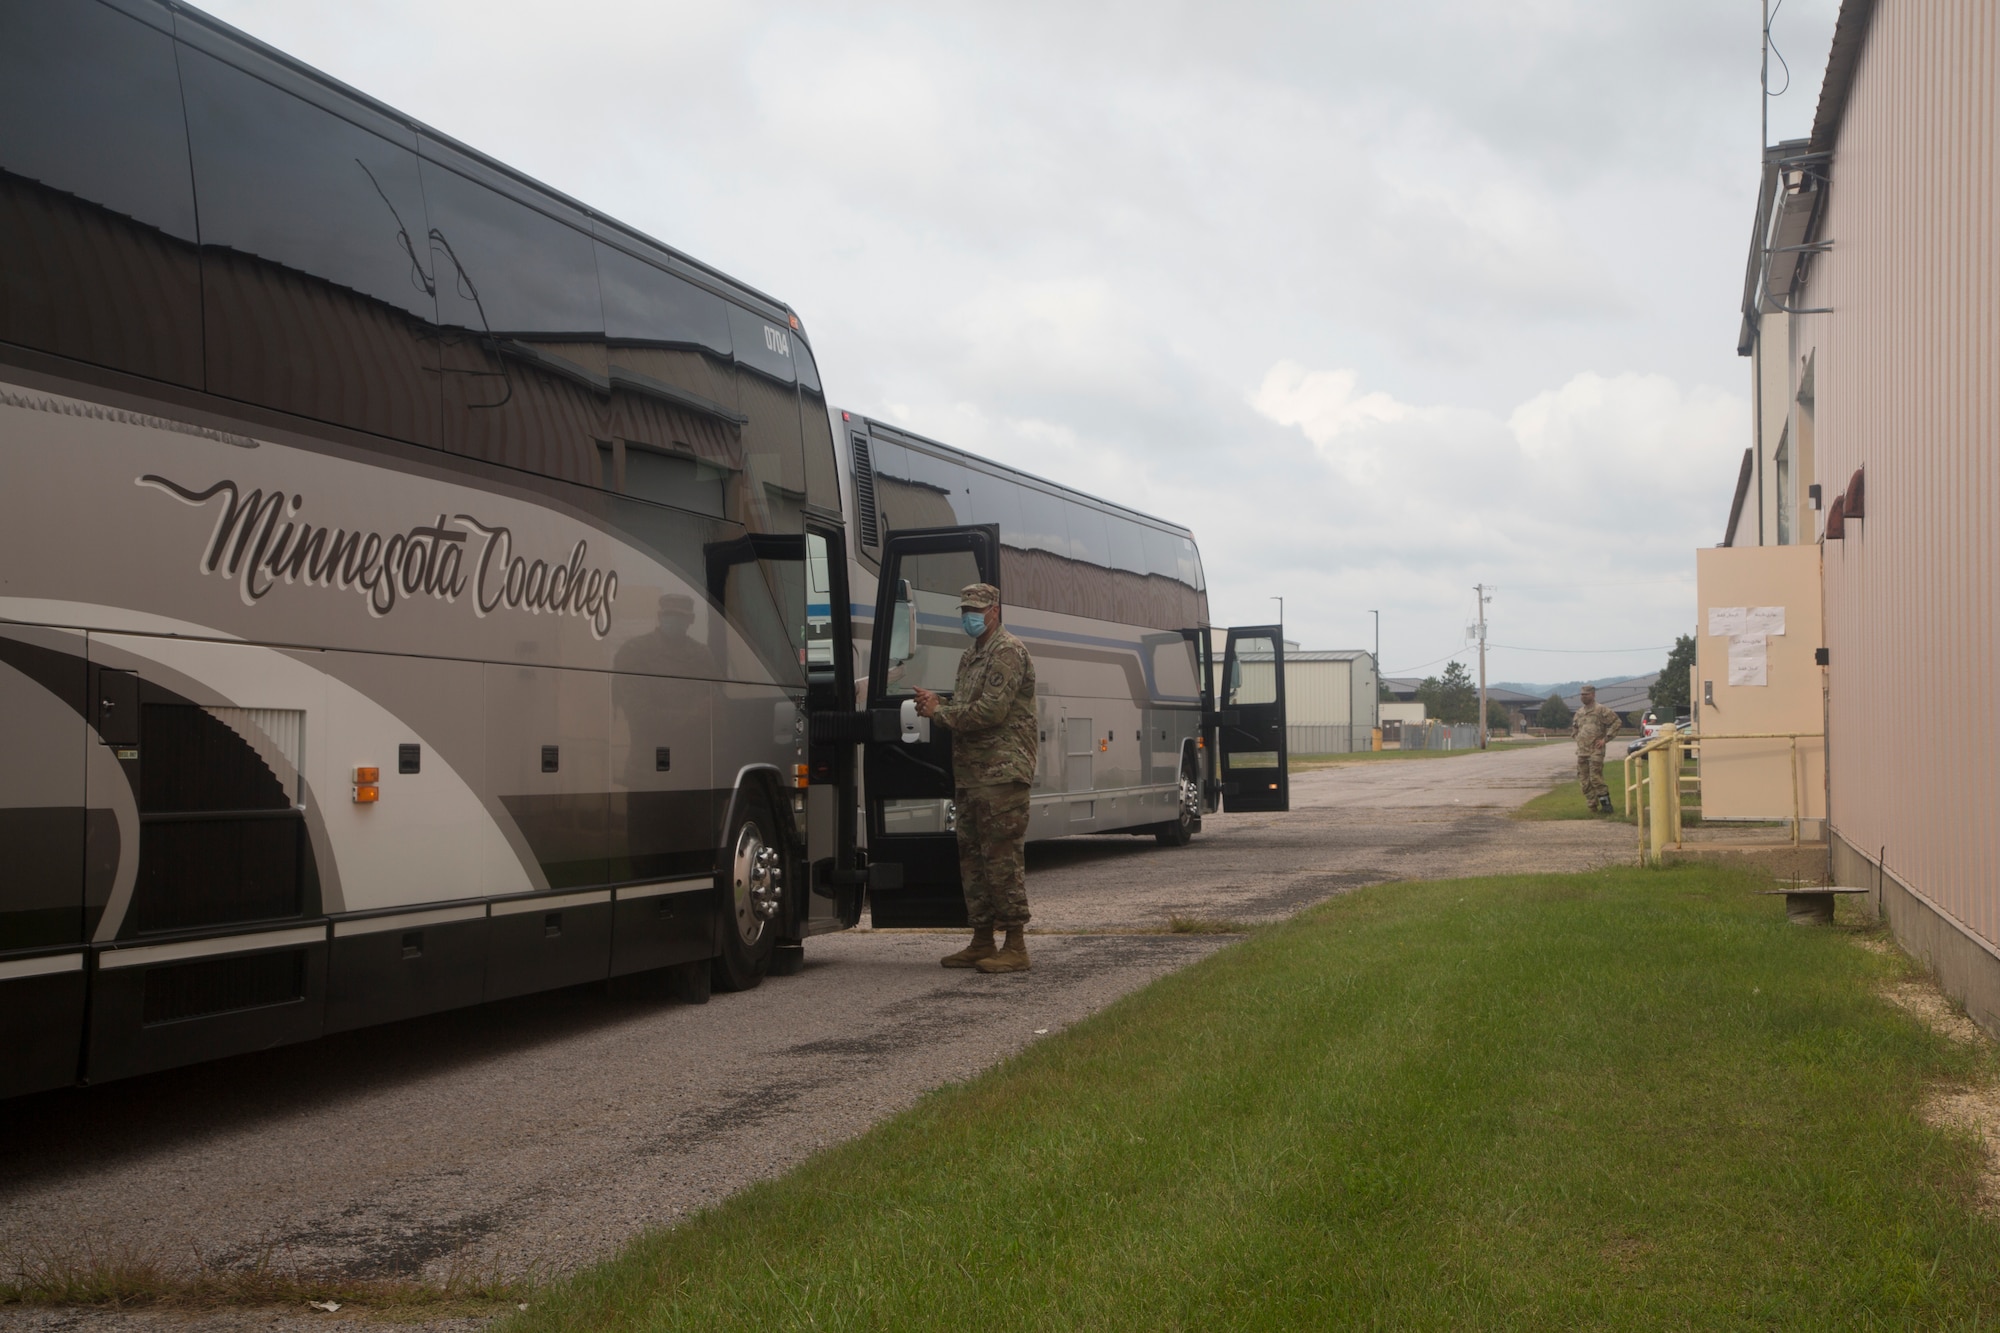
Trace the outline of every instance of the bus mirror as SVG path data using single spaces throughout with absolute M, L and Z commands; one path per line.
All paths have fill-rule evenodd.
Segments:
M 908 580 L 899 580 L 897 600 L 893 608 L 889 652 L 892 665 L 908 661 L 916 641 L 916 613 Z

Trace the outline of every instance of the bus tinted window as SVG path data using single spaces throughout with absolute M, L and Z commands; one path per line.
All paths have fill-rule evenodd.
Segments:
M 426 214 L 412 137 L 398 145 L 201 51 L 186 49 L 182 62 L 204 251 L 203 280 L 209 389 L 226 395 L 419 442 L 437 444 L 436 310 L 427 271 Z
M 932 503 L 941 519 L 941 525 L 950 526 L 969 522 L 969 478 L 967 470 L 954 461 L 912 449 L 910 453 L 910 468 L 914 479 L 934 497 Z
M 1197 548 L 1191 538 L 1183 537 L 1180 540 L 1180 554 L 1179 563 L 1184 582 L 1199 591 L 1205 591 L 1205 582 Z
M 1111 568 L 1143 575 L 1147 570 L 1143 531 L 1140 525 L 1116 516 L 1108 516 L 1107 521 Z
M 870 441 L 876 467 L 877 501 L 885 532 L 953 525 L 959 520 L 939 486 L 924 475 L 929 456 L 876 436 Z
M 1070 554 L 1068 527 L 1063 501 L 1057 497 L 1030 487 L 1023 487 L 1020 492 L 1022 519 L 1018 539 L 1010 543 L 1027 550 L 1039 550 L 1066 557 Z
M 606 334 L 611 340 L 705 351 L 724 358 L 733 354 L 726 303 L 719 297 L 653 265 L 599 241 L 596 248 Z
M 1009 481 L 983 473 L 969 473 L 969 523 L 998 524 L 1003 543 L 1017 544 L 1023 521 L 1019 488 Z
M 625 450 L 624 493 L 637 498 L 717 517 L 725 517 L 725 482 L 730 475 L 728 471 L 713 464 L 687 455 L 649 448 L 628 440 Z
M 597 473 L 596 440 L 613 434 L 606 419 L 608 377 L 592 242 L 583 232 L 426 157 L 420 168 L 431 226 L 431 254 L 441 325 L 442 435 L 448 450 L 588 485 Z
M 441 323 L 473 332 L 531 340 L 580 336 L 603 337 L 603 322 L 591 239 L 578 229 L 455 171 L 426 159 L 422 173 L 433 236 Z
M 775 321 L 733 304 L 727 304 L 727 308 L 734 352 L 737 362 L 784 384 L 792 384 L 796 378 L 792 357 L 792 334 L 784 320 Z
M 800 372 L 799 401 L 808 503 L 830 510 L 840 510 L 841 504 L 831 420 L 809 351 L 801 344 L 795 344 L 795 356 Z
M 174 49 L 162 8 L 153 27 L 94 3 L 8 5 L 0 22 L 0 339 L 193 387 L 201 386 L 200 302 L 194 207 Z
M 1078 561 L 1105 567 L 1110 563 L 1105 517 L 1101 511 L 1072 501 L 1066 506 L 1071 542 L 1071 557 Z
M 1149 527 L 1144 529 L 1144 536 L 1147 558 L 1148 573 L 1180 582 L 1188 582 L 1182 577 L 1181 556 L 1181 539 L 1175 534 Z

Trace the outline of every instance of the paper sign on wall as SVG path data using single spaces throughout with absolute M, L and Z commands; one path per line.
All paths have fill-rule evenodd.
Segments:
M 1786 632 L 1785 625 L 1786 608 L 1782 606 L 1758 606 L 1747 609 L 1744 626 L 1740 633 L 1774 636 L 1784 636 Z
M 1708 608 L 1708 635 L 1728 638 L 1746 633 L 1747 608 L 1743 607 L 1712 607 Z
M 1730 639 L 1728 650 L 1728 684 L 1732 686 L 1766 686 L 1767 640 L 1764 634 L 1741 634 Z

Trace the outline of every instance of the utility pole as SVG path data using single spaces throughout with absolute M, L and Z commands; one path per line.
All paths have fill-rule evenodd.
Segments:
M 1476 625 L 1479 663 L 1479 702 L 1478 709 L 1479 741 L 1482 751 L 1488 747 L 1487 707 L 1486 642 L 1486 623 L 1484 609 L 1491 596 L 1485 584 L 1475 585 L 1478 604 L 1478 616 Z
M 1373 664 L 1376 682 L 1376 688 L 1371 705 L 1373 720 L 1371 729 L 1375 737 L 1370 743 L 1379 745 L 1382 722 L 1380 715 L 1380 697 L 1385 684 L 1380 663 L 1379 644 L 1379 610 L 1371 610 L 1370 614 L 1374 617 L 1374 637 Z

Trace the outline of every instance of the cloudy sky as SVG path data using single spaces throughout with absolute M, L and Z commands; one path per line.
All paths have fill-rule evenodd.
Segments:
M 1491 584 L 1492 679 L 1543 681 L 1651 670 L 1694 620 L 1692 548 L 1717 542 L 1748 430 L 1748 377 L 1733 340 L 1757 176 L 1759 11 L 1756 0 L 1438 0 L 1434 3 L 1091 3 L 750 5 L 438 0 L 208 0 L 221 18 L 794 305 L 807 326 L 830 392 L 841 405 L 1192 525 L 1201 544 L 1217 623 L 1269 621 L 1282 595 L 1288 635 L 1309 647 L 1368 647 L 1379 607 L 1385 668 L 1429 673 L 1463 650 L 1477 582 Z M 1837 0 L 1785 0 L 1773 31 L 1794 72 L 1791 92 L 1771 102 L 1773 139 L 1805 133 L 1817 95 Z

